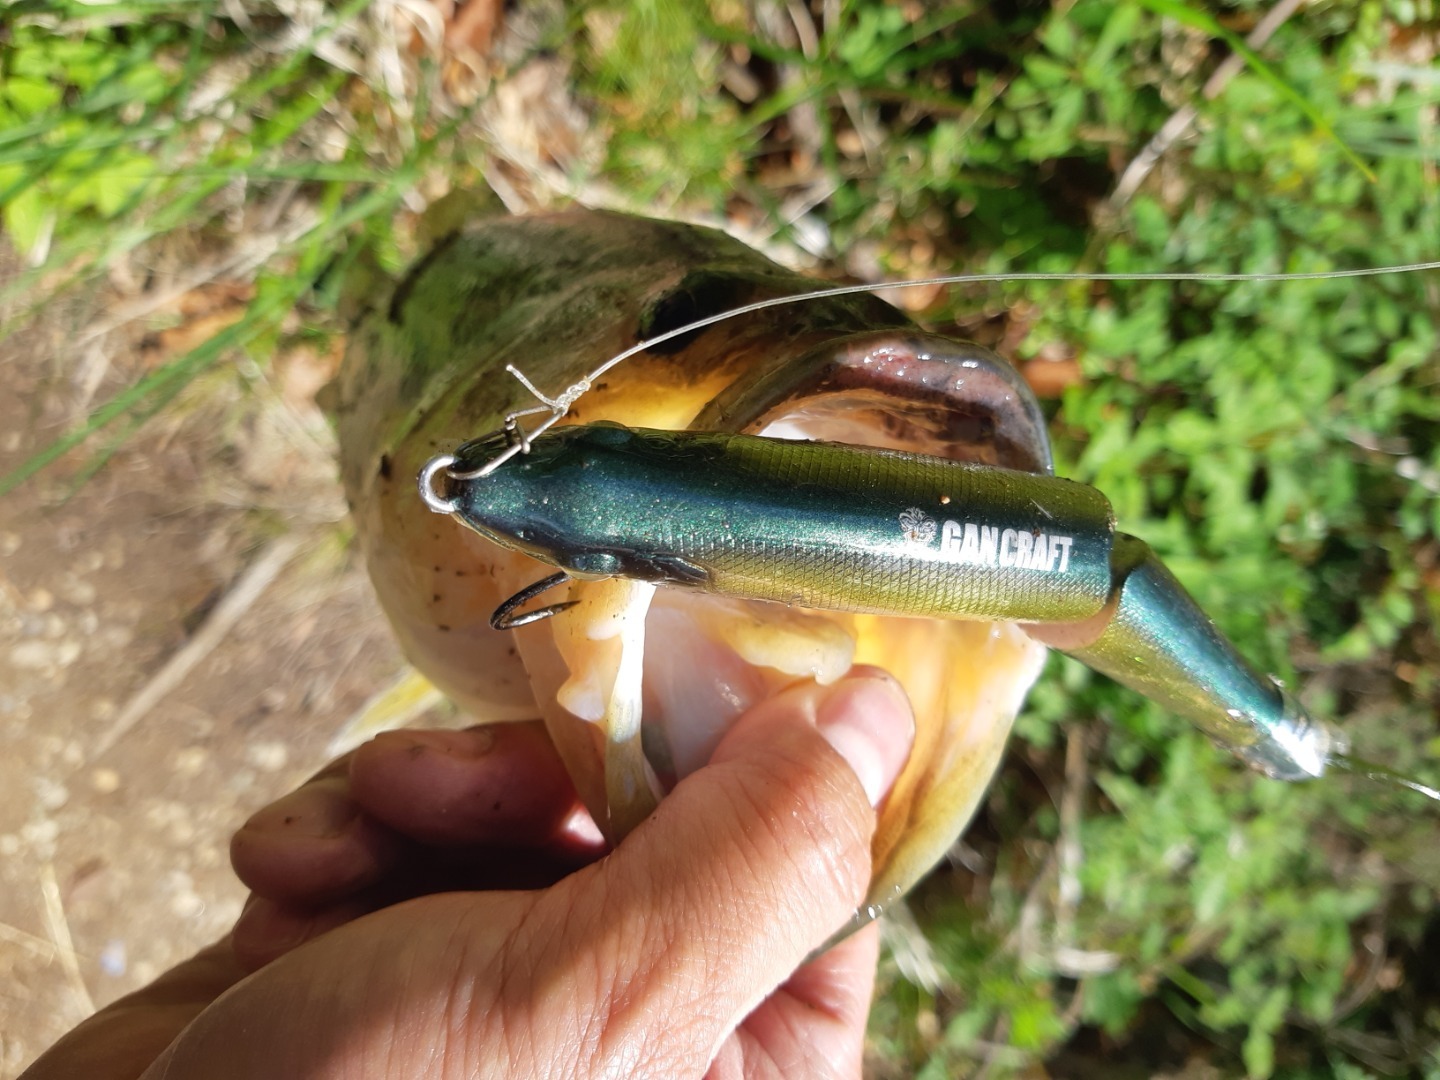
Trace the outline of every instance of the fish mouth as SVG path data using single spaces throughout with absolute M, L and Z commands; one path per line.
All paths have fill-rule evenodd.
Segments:
M 616 599 L 614 582 L 575 585 L 571 597 L 600 589 L 592 609 L 579 608 L 560 642 L 569 677 L 556 695 L 561 706 L 606 731 L 612 753 L 635 712 L 643 757 L 632 755 L 630 768 L 644 771 L 618 780 L 607 762 L 606 807 L 613 835 L 649 810 L 620 806 L 642 787 L 660 795 L 707 762 L 730 726 L 747 710 L 801 680 L 831 684 L 860 662 L 885 668 L 904 686 L 916 714 L 916 743 L 909 762 L 883 806 L 874 845 L 876 875 L 870 899 L 884 901 L 909 886 L 946 851 L 972 815 L 998 763 L 1014 717 L 1044 661 L 1045 649 L 1012 624 L 823 612 L 664 588 L 634 609 L 634 583 L 621 586 L 629 600 Z M 1003 359 L 976 345 L 912 331 L 884 329 L 833 339 L 760 377 L 730 385 L 699 407 L 688 427 L 893 449 L 1034 472 L 1052 471 L 1042 413 L 1024 381 Z M 617 614 L 628 610 L 644 627 L 631 627 L 632 648 L 643 650 L 643 663 L 622 674 L 625 630 L 616 631 Z
M 777 437 L 839 442 L 906 451 L 1032 472 L 1052 473 L 1053 464 L 1043 415 L 1033 394 L 1015 369 L 992 351 L 971 343 L 918 332 L 872 331 L 847 336 L 815 350 L 751 383 L 729 387 L 702 410 L 691 426 L 701 430 L 741 430 Z

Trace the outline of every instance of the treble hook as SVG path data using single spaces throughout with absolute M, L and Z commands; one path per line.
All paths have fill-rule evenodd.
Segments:
M 550 617 L 576 605 L 579 601 L 573 599 L 519 614 L 513 614 L 517 609 L 539 595 L 571 580 L 569 573 L 562 571 L 532 584 L 514 595 L 499 606 L 490 618 L 490 625 L 497 630 L 511 630 Z

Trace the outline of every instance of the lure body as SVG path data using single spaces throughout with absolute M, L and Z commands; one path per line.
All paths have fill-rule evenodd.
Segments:
M 639 430 L 599 422 L 550 433 L 488 478 L 458 485 L 460 515 L 490 538 L 582 577 L 618 575 L 740 597 L 831 610 L 939 618 L 1075 621 L 1097 614 L 1110 596 L 1109 549 L 1114 526 L 1108 501 L 1096 490 L 1059 478 L 893 451 L 724 433 Z M 461 461 L 492 449 L 483 443 L 460 452 Z
M 1256 672 L 1229 644 L 1142 541 L 1115 531 L 1110 503 L 1099 491 L 1065 479 L 896 451 L 727 433 L 642 430 L 600 422 L 552 431 L 487 476 L 449 481 L 448 505 L 459 519 L 488 538 L 580 577 L 625 577 L 741 598 L 832 610 L 945 619 L 994 619 L 1027 623 L 1031 634 L 1178 712 L 1272 777 L 1290 779 L 1319 775 L 1337 742 L 1328 728 L 1311 721 L 1275 682 Z M 504 446 L 503 435 L 470 442 L 457 450 L 451 472 L 473 471 Z

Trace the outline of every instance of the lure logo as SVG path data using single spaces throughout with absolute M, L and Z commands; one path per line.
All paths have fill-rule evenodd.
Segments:
M 1018 568 L 1050 573 L 1068 573 L 1073 536 L 996 527 L 970 522 L 945 520 L 942 527 L 920 508 L 910 507 L 898 516 L 905 541 L 921 546 L 929 546 L 939 532 L 941 556 L 958 564 L 991 568 Z
M 937 533 L 937 522 L 920 508 L 909 507 L 899 515 L 899 521 L 904 538 L 908 541 L 919 545 L 928 546 Z
M 982 525 L 946 520 L 941 533 L 941 554 L 960 564 L 996 568 L 1014 567 L 1053 573 L 1066 573 L 1068 569 L 1073 537 Z

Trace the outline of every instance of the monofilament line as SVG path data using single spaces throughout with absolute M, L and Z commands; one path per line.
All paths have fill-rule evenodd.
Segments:
M 1148 273 L 1036 272 L 945 275 L 919 279 L 840 286 L 760 300 L 699 319 L 642 341 L 611 357 L 552 399 L 540 393 L 513 365 L 509 369 L 542 404 L 507 416 L 507 425 L 522 416 L 548 412 L 545 419 L 495 458 L 476 470 L 448 474 L 454 479 L 472 479 L 485 476 L 509 459 L 528 450 L 529 442 L 552 427 L 576 401 L 592 388 L 596 381 L 625 360 L 684 335 L 752 313 L 808 301 L 846 296 L 883 290 L 985 283 L 1024 282 L 1155 282 L 1244 283 L 1324 281 L 1440 270 L 1440 260 L 1358 269 L 1305 272 L 1269 272 L 1247 273 L 1205 272 L 1154 272 Z

